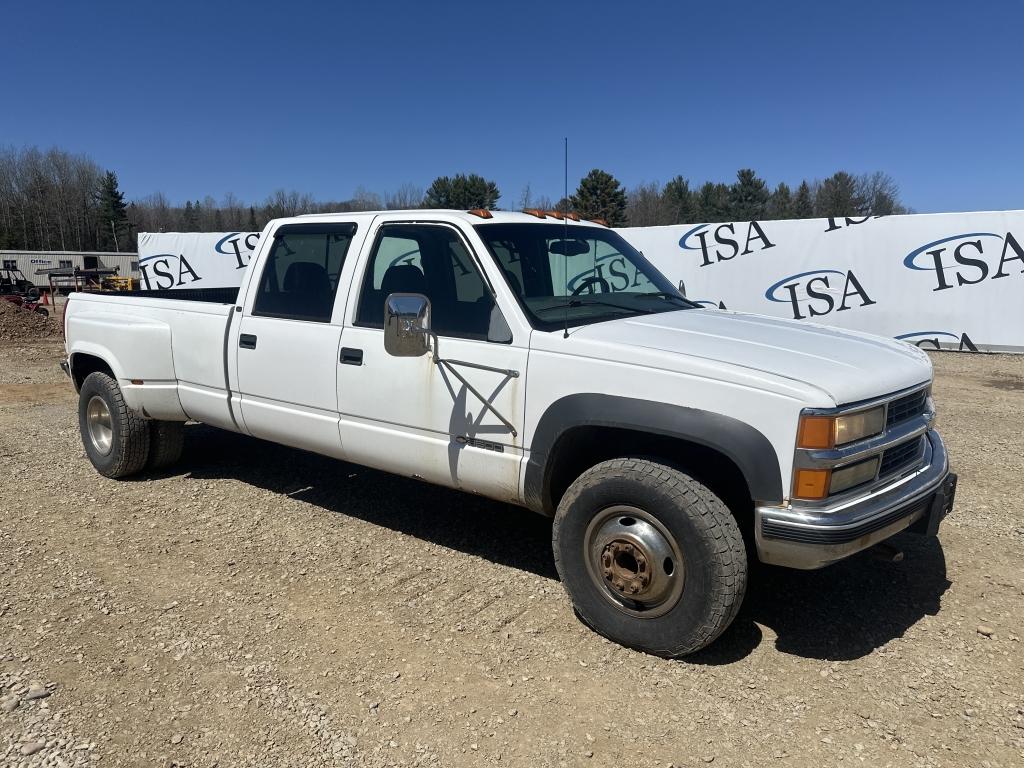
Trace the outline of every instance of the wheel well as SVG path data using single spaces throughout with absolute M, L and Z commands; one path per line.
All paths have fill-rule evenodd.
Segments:
M 561 436 L 555 445 L 550 458 L 545 505 L 552 513 L 568 488 L 584 471 L 605 460 L 627 457 L 643 457 L 665 463 L 685 472 L 712 490 L 731 510 L 744 530 L 753 523 L 753 503 L 746 479 L 737 465 L 726 455 L 712 448 L 683 439 L 653 434 L 637 430 L 598 426 L 582 426 L 571 429 Z
M 70 363 L 72 376 L 75 386 L 76 392 L 80 389 L 86 377 L 92 373 L 97 372 L 103 372 L 116 379 L 116 377 L 108 364 L 101 358 L 90 354 L 82 353 L 77 353 L 72 355 Z

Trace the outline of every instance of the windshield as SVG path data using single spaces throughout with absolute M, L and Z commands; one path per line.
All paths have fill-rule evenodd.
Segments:
M 600 227 L 567 226 L 555 223 L 495 223 L 475 225 L 476 230 L 503 271 L 506 280 L 535 328 L 546 331 L 624 317 L 693 308 L 698 306 L 686 300 L 642 255 L 614 231 Z

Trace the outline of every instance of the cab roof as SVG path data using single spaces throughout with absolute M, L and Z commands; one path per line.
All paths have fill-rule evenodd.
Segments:
M 288 218 L 292 220 L 308 220 L 312 219 L 329 220 L 351 220 L 355 218 L 364 219 L 380 216 L 392 219 L 417 221 L 426 218 L 440 218 L 450 221 L 460 221 L 470 225 L 486 223 L 536 223 L 541 222 L 573 225 L 604 226 L 604 222 L 592 220 L 564 218 L 556 217 L 547 212 L 542 216 L 532 212 L 487 211 L 487 216 L 468 211 L 451 209 L 418 209 L 411 209 L 346 212 L 335 212 L 308 214 Z

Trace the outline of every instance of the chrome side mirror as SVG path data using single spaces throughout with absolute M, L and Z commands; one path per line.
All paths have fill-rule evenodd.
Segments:
M 430 300 L 422 294 L 406 293 L 392 293 L 386 298 L 384 310 L 384 346 L 388 354 L 399 357 L 417 357 L 426 354 L 429 350 L 430 314 Z

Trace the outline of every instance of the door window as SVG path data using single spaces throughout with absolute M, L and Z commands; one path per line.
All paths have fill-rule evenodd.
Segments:
M 487 340 L 495 306 L 492 294 L 476 266 L 463 240 L 456 231 L 446 226 L 394 224 L 381 227 L 361 286 L 356 325 L 383 329 L 384 302 L 389 294 L 396 293 L 420 293 L 431 300 L 431 327 L 437 335 Z
M 275 234 L 258 286 L 253 308 L 253 315 L 326 323 L 330 322 L 334 301 L 343 264 L 356 229 L 356 224 L 300 224 L 282 226 Z

